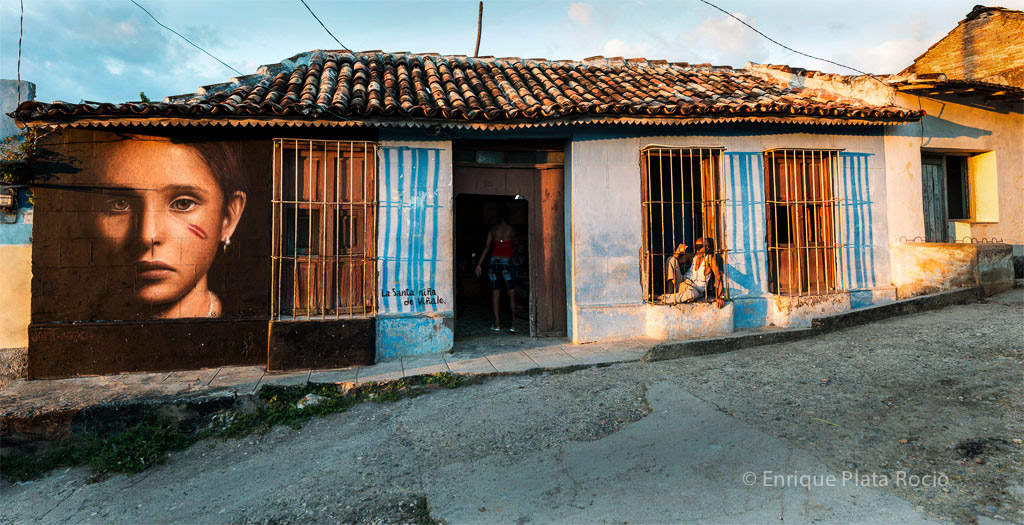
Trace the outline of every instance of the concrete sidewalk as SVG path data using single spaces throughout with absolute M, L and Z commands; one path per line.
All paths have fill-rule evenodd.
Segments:
M 307 383 L 363 383 L 398 379 L 441 372 L 468 374 L 519 373 L 532 369 L 552 369 L 640 360 L 658 340 L 640 338 L 580 345 L 571 344 L 562 339 L 541 339 L 513 338 L 506 345 L 496 338 L 486 338 L 486 343 L 473 341 L 459 342 L 452 353 L 410 357 L 370 365 L 335 369 L 313 369 L 276 373 L 266 372 L 262 366 L 228 367 L 157 373 L 137 373 L 50 380 L 17 380 L 0 392 L 0 415 L 6 423 L 38 419 L 44 414 L 73 414 L 92 406 L 145 401 L 160 398 L 215 397 L 237 397 L 255 394 L 263 385 L 301 385 Z

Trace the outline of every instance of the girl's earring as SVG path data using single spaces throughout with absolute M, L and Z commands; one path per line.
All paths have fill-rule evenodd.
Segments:
M 231 243 L 230 238 L 230 236 L 223 241 L 222 242 L 223 251 L 226 253 L 227 250 Z

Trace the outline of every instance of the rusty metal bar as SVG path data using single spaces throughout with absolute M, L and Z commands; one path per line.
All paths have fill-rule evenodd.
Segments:
M 370 314 L 376 310 L 375 267 L 369 265 L 377 259 L 367 240 L 375 230 L 376 204 L 371 182 L 373 166 L 368 164 L 376 159 L 376 144 L 365 141 L 334 141 L 303 139 L 274 139 L 272 197 L 272 224 L 275 237 L 272 241 L 271 266 L 272 289 L 270 310 L 272 319 L 331 319 Z M 292 196 L 285 195 L 285 169 L 284 156 L 286 152 L 294 152 Z M 355 195 L 355 162 L 362 161 L 362 195 Z M 304 248 L 300 248 L 299 221 L 305 219 L 307 229 Z M 282 300 L 287 285 L 291 287 L 290 307 Z M 345 152 L 342 148 L 348 149 L 348 173 L 342 173 Z M 285 277 L 284 264 L 292 264 L 290 282 Z M 334 160 L 333 187 L 328 164 L 332 159 L 332 148 Z M 286 213 L 291 213 L 292 223 L 286 232 Z M 362 217 L 357 212 L 356 207 L 362 208 Z M 308 191 L 306 195 L 301 194 L 302 187 Z
M 642 261 L 643 278 L 645 282 L 645 301 L 655 301 L 658 289 L 655 279 L 666 280 L 667 263 L 658 277 L 654 274 L 655 262 L 668 261 L 676 245 L 683 242 L 695 247 L 697 239 L 707 238 L 714 239 L 715 249 L 705 254 L 705 264 L 710 264 L 719 257 L 726 266 L 725 258 L 729 250 L 723 222 L 725 198 L 722 194 L 722 148 L 698 147 L 649 146 L 641 149 L 641 165 L 643 169 L 642 209 L 644 214 Z M 727 298 L 728 276 L 726 267 L 721 273 L 723 296 Z M 657 243 L 651 238 L 654 229 L 662 231 L 660 239 Z M 682 225 L 682 231 L 675 228 L 677 220 Z M 675 293 L 661 286 L 663 293 Z M 705 300 L 715 299 L 706 295 Z M 690 228 L 684 226 L 688 220 Z M 672 221 L 667 227 L 665 221 Z

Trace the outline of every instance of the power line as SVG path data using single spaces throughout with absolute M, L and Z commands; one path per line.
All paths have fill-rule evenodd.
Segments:
M 240 76 L 244 76 L 244 74 L 216 57 L 181 34 L 160 22 L 157 18 L 144 7 L 134 0 L 129 0 L 134 4 L 141 9 L 154 20 L 157 24 L 178 36 L 194 47 L 198 49 L 226 67 L 232 70 Z
M 299 0 L 306 8 L 310 13 L 320 24 L 323 28 L 342 48 L 350 53 L 353 53 L 350 49 L 339 41 L 335 36 L 326 26 L 309 6 L 305 0 Z
M 779 42 L 768 36 L 751 25 L 729 12 L 706 0 L 698 0 L 722 12 L 746 26 L 761 36 L 781 47 L 792 52 L 809 58 L 826 62 L 855 71 L 863 75 L 871 75 L 868 73 L 860 70 L 834 61 L 810 55 L 796 50 Z
M 19 33 L 17 68 L 17 105 L 20 105 L 21 82 L 20 79 L 20 67 L 22 44 L 23 25 L 24 13 L 24 5 L 23 0 L 21 0 L 20 5 L 21 10 L 20 14 Z

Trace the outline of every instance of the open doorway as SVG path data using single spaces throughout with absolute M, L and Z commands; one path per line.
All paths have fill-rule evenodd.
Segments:
M 515 327 L 518 335 L 529 335 L 530 260 L 529 253 L 529 203 L 523 198 L 512 196 L 462 194 L 455 197 L 455 288 L 456 338 L 464 339 L 497 335 L 491 328 L 493 324 L 492 301 L 492 285 L 487 273 L 487 261 L 482 265 L 483 271 L 481 276 L 476 276 L 475 269 L 484 249 L 489 229 L 498 222 L 503 210 L 508 213 L 507 221 L 515 233 L 514 251 L 516 307 L 515 312 L 511 311 L 508 295 L 500 283 L 499 312 L 500 326 L 506 334 L 510 327 Z
M 458 142 L 453 149 L 453 193 L 455 197 L 455 221 L 454 243 L 456 302 L 455 337 L 463 339 L 479 332 L 481 310 L 485 316 L 482 329 L 489 336 L 500 335 L 490 330 L 493 320 L 490 304 L 491 285 L 487 278 L 476 278 L 474 271 L 488 231 L 496 223 L 501 206 L 509 207 L 510 221 L 519 234 L 516 310 L 516 336 L 547 337 L 565 337 L 567 333 L 565 237 L 564 232 L 564 144 L 523 141 Z M 500 303 L 505 320 L 509 318 L 507 294 Z M 481 296 L 487 300 L 480 308 Z M 505 331 L 501 337 L 513 335 Z

